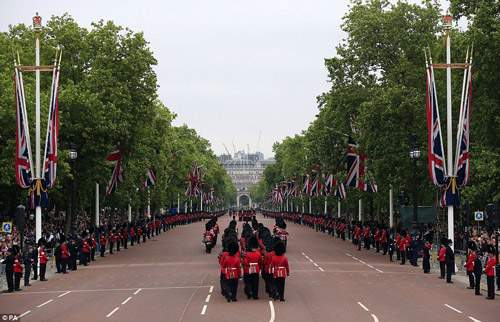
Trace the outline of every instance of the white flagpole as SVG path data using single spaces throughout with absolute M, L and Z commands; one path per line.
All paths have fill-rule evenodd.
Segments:
M 309 196 L 309 214 L 313 213 L 312 212 L 312 206 L 311 199 Z
M 204 211 L 203 210 L 203 192 L 201 192 L 200 195 L 200 212 Z
M 147 213 L 147 217 L 150 218 L 151 218 L 151 214 L 150 210 L 151 212 L 150 205 L 150 191 L 149 187 L 147 188 L 148 194 L 148 200 Z
M 338 214 L 337 212 L 338 218 L 341 218 L 341 203 L 340 198 L 337 203 L 338 209 L 337 208 Z
M 180 212 L 180 196 L 178 192 L 177 197 L 177 212 Z
M 452 88 L 451 83 L 451 39 L 450 35 L 451 27 L 451 21 L 445 22 L 446 38 L 446 59 L 447 69 L 446 67 L 447 75 L 446 79 L 447 91 L 447 170 L 447 174 L 450 178 L 454 175 L 453 166 L 453 154 L 452 133 L 453 129 L 452 124 L 452 101 L 451 92 Z M 448 219 L 448 239 L 454 241 L 454 209 L 453 205 L 447 205 Z M 450 245 L 454 251 L 454 244 Z
M 36 68 L 35 75 L 35 139 L 35 179 L 37 180 L 41 179 L 40 156 L 40 89 L 40 68 L 39 70 L 40 62 L 40 38 L 41 26 L 35 26 L 35 64 Z M 36 242 L 42 237 L 42 214 L 40 205 L 38 205 L 35 210 Z
M 358 202 L 358 221 L 360 221 L 361 223 L 362 219 L 362 199 L 360 198 Z
M 131 223 L 132 219 L 132 210 L 130 200 L 129 198 L 128 211 L 128 222 Z
M 325 196 L 324 203 L 324 213 L 326 216 L 327 212 L 327 196 Z
M 100 209 L 99 202 L 99 183 L 96 183 L 95 198 L 95 223 L 96 227 L 98 227 L 100 226 L 99 213 L 99 207 Z
M 389 227 L 392 228 L 393 228 L 394 224 L 394 219 L 393 214 L 394 216 L 393 209 L 393 192 L 392 187 L 389 191 Z

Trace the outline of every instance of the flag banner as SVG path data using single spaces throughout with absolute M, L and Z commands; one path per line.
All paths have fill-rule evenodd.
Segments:
M 315 174 L 313 178 L 311 183 L 311 187 L 309 192 L 309 196 L 311 197 L 319 195 L 318 194 L 318 176 L 320 175 Z
M 462 99 L 460 113 L 459 125 L 457 135 L 457 145 L 456 152 L 457 150 L 455 169 L 456 169 L 455 174 L 457 178 L 457 186 L 465 186 L 469 179 L 470 164 L 469 153 L 470 115 L 471 111 L 472 95 L 471 64 L 464 74 L 464 85 L 462 93 Z
M 33 176 L 33 171 L 30 137 L 28 126 L 28 122 L 22 78 L 22 74 L 16 67 L 15 69 L 14 79 L 15 85 L 16 113 L 16 150 L 15 165 L 16 183 L 22 188 L 28 188 L 32 186 Z
M 343 182 L 337 181 L 338 182 L 336 185 L 334 195 L 335 196 L 340 200 L 342 200 L 346 198 L 346 192 L 345 187 Z
M 45 180 L 38 179 L 33 181 L 28 191 L 28 202 L 30 209 L 34 209 L 37 207 L 48 208 L 48 190 L 45 184 Z
M 360 168 L 359 163 L 359 156 L 357 152 L 357 146 L 354 140 L 350 136 L 348 140 L 347 157 L 347 176 L 346 180 L 345 185 L 349 187 L 358 187 L 359 173 Z
M 379 192 L 378 191 L 378 187 L 373 176 L 369 175 L 368 178 L 367 182 L 365 184 L 365 191 L 375 193 Z
M 365 154 L 360 152 L 359 157 L 359 162 L 358 181 L 357 188 L 361 191 L 367 191 L 367 185 L 365 181 L 365 177 L 367 172 L 367 158 Z
M 157 180 L 156 175 L 153 169 L 148 169 L 146 172 L 146 179 L 143 185 L 145 188 L 149 188 L 155 186 Z
M 460 206 L 460 194 L 455 177 L 447 177 L 446 179 L 446 183 L 441 191 L 441 195 L 440 202 L 441 207 L 453 206 L 458 207 Z
M 303 178 L 303 186 L 302 193 L 305 195 L 310 195 L 311 189 L 312 188 L 311 184 L 311 180 L 309 174 L 305 174 Z
M 192 168 L 188 173 L 187 183 L 186 196 L 191 197 L 195 197 L 200 196 L 201 192 L 202 193 L 201 189 L 202 181 L 202 172 L 201 167 L 198 166 L 194 164 Z
M 426 108 L 428 136 L 428 169 L 432 182 L 439 187 L 443 187 L 446 183 L 446 174 L 447 172 L 443 144 L 440 120 L 437 95 L 434 78 L 433 69 L 431 65 L 427 69 Z
M 44 183 L 47 188 L 51 188 L 55 185 L 57 169 L 58 145 L 59 124 L 58 109 L 58 94 L 59 72 L 59 66 L 55 66 L 53 73 L 50 100 L 48 121 L 44 155 L 44 164 L 43 175 Z
M 122 161 L 123 155 L 122 153 L 119 149 L 112 152 L 107 156 L 106 160 L 115 162 L 115 165 L 113 169 L 112 175 L 108 184 L 106 191 L 106 195 L 109 195 L 117 190 L 118 184 L 119 183 L 123 182 L 123 174 Z
M 329 174 L 327 178 L 326 176 L 324 191 L 325 191 L 325 195 L 332 195 L 334 192 L 334 188 L 336 184 L 336 180 L 334 178 L 333 174 Z

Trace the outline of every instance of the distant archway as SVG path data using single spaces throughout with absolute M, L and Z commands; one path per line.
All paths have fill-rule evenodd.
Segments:
M 237 208 L 246 207 L 250 208 L 252 204 L 252 201 L 250 196 L 249 193 L 245 192 L 239 192 L 237 196 Z

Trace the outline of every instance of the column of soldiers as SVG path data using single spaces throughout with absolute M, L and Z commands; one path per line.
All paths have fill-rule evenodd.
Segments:
M 219 255 L 221 293 L 229 302 L 237 300 L 238 281 L 242 276 L 244 284 L 244 292 L 248 299 L 259 300 L 259 278 L 261 274 L 265 284 L 265 291 L 269 297 L 275 300 L 285 301 L 284 295 L 285 289 L 285 280 L 290 274 L 287 256 L 285 254 L 286 249 L 283 240 L 277 235 L 272 235 L 270 230 L 253 217 L 251 223 L 245 222 L 243 226 L 240 238 L 238 238 L 237 223 L 234 216 L 232 220 L 224 231 L 222 238 L 222 251 Z M 275 228 L 286 228 L 284 221 L 278 219 Z
M 96 259 L 96 252 L 105 257 L 106 250 L 111 254 L 127 248 L 136 244 L 144 243 L 148 240 L 179 225 L 184 225 L 199 221 L 204 218 L 220 217 L 224 212 L 212 213 L 196 213 L 169 215 L 158 215 L 150 219 L 146 219 L 130 223 L 120 223 L 113 225 L 106 225 L 79 233 L 71 233 L 67 237 L 61 234 L 53 246 L 53 251 L 56 273 L 66 274 L 70 271 L 76 271 L 79 265 L 87 266 Z M 50 244 L 42 237 L 35 246 L 28 243 L 23 252 L 17 244 L 9 249 L 4 260 L 7 283 L 8 288 L 5 292 L 21 291 L 20 282 L 24 274 L 24 287 L 31 286 L 30 278 L 33 273 L 31 280 L 47 281 L 46 276 L 47 264 L 49 260 L 46 249 Z
M 376 253 L 388 256 L 390 262 L 394 261 L 393 256 L 396 252 L 396 260 L 400 261 L 400 265 L 405 265 L 408 260 L 412 266 L 418 266 L 418 257 L 422 256 L 422 269 L 425 274 L 430 274 L 431 268 L 430 262 L 432 246 L 434 235 L 429 225 L 423 234 L 417 231 L 410 232 L 400 229 L 391 229 L 374 221 L 370 222 L 348 222 L 343 218 L 333 218 L 329 216 L 294 213 L 264 212 L 264 216 L 288 220 L 337 237 L 345 241 L 346 237 L 350 238 L 357 250 L 374 248 Z M 491 244 L 484 251 L 485 256 L 479 256 L 476 243 L 470 242 L 465 266 L 470 284 L 468 288 L 474 289 L 476 295 L 481 295 L 480 290 L 481 275 L 485 274 L 487 279 L 488 299 L 494 299 L 495 293 L 495 287 L 494 283 L 496 262 L 495 249 Z M 455 273 L 455 254 L 451 246 L 452 241 L 446 238 L 441 238 L 437 256 L 440 266 L 440 279 L 446 280 L 447 283 L 453 283 L 452 277 Z

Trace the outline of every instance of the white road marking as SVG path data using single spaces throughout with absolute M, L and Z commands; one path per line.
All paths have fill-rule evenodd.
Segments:
M 130 300 L 131 300 L 132 297 L 131 296 L 129 297 L 120 304 L 124 305 Z
M 352 255 L 348 253 L 345 253 L 347 256 L 352 257 Z
M 364 310 L 368 312 L 369 310 L 367 307 L 360 302 L 357 302 Z
M 140 288 L 136 290 L 133 294 L 136 295 L 143 289 Z
M 21 318 L 25 316 L 30 313 L 31 313 L 31 310 L 29 310 L 25 312 L 18 316 L 18 318 Z
M 106 317 L 108 318 L 116 312 L 119 308 L 120 307 L 117 307 L 114 309 L 109 313 L 108 313 Z
M 51 299 L 37 306 L 39 308 L 53 301 L 53 299 Z
M 68 291 L 64 293 L 59 295 L 58 298 L 59 296 L 59 298 L 64 296 L 72 292 L 70 291 Z
M 359 262 L 366 265 L 366 262 L 362 261 L 363 260 L 358 260 Z
M 443 305 L 451 309 L 452 310 L 456 311 L 458 313 L 462 314 L 463 312 L 447 304 L 445 304 Z
M 207 309 L 207 305 L 205 304 L 202 309 L 201 313 L 199 314 L 204 315 L 205 315 Z
M 313 260 L 309 258 L 309 260 L 312 264 Z
M 214 288 L 214 286 L 210 286 L 209 293 L 212 293 Z
M 271 316 L 269 322 L 274 322 L 275 318 L 275 313 L 274 306 L 272 301 L 269 301 L 270 310 L 271 312 Z
M 367 266 L 373 269 L 375 268 L 371 265 L 369 264 L 368 264 L 367 265 Z
M 210 294 L 208 295 L 207 296 L 205 300 L 205 301 L 207 304 L 210 300 L 211 295 Z
M 481 321 L 470 316 L 468 316 L 468 318 L 475 322 L 481 322 Z
M 324 272 L 324 269 L 320 267 L 318 267 L 319 270 L 323 272 Z
M 375 270 L 381 273 L 383 273 L 383 271 L 379 269 L 375 268 Z
M 354 256 L 351 257 L 355 260 L 358 260 L 358 258 Z
M 377 315 L 371 314 L 372 318 L 373 318 L 374 322 L 379 322 L 378 318 L 375 316 Z
M 317 267 L 319 267 L 319 265 L 318 264 L 313 262 L 313 265 Z

